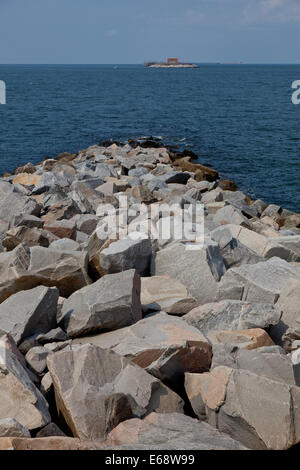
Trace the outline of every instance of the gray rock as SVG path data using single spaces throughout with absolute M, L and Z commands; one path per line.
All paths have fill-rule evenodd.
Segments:
M 275 303 L 279 297 L 280 291 L 284 284 L 291 279 L 296 279 L 300 280 L 300 267 L 291 264 L 279 258 L 271 258 L 270 260 L 252 265 L 244 265 L 240 267 L 234 267 L 228 270 L 224 276 L 219 286 L 220 298 L 226 298 L 223 293 L 227 290 L 227 298 L 242 300 L 249 302 Z M 231 294 L 228 294 L 229 285 L 231 289 Z M 231 287 L 235 285 L 235 290 Z
M 215 450 L 247 450 L 244 446 L 224 433 L 218 431 L 206 423 L 201 422 L 188 416 L 172 413 L 165 415 L 157 413 L 152 413 L 143 420 L 135 419 L 131 419 L 118 425 L 109 435 L 105 445 L 112 450 L 133 450 L 137 449 L 146 450 Z
M 96 216 L 91 214 L 83 214 L 76 217 L 76 224 L 77 230 L 84 233 L 88 235 L 92 235 L 92 234 L 96 229 L 97 226 L 99 222 L 99 217 Z
M 5 419 L 0 419 L 0 436 L 1 438 L 6 437 L 31 437 L 29 430 L 19 423 L 16 419 L 12 418 L 3 418 Z
M 43 172 L 40 179 L 38 184 L 31 193 L 36 194 L 41 194 L 46 192 L 53 188 L 58 187 L 64 188 L 69 186 L 69 181 L 63 176 L 59 175 L 56 173 L 48 171 L 49 172 Z
M 219 225 L 231 224 L 240 225 L 245 227 L 249 227 L 249 223 L 248 219 L 244 216 L 240 210 L 235 208 L 231 205 L 228 205 L 218 210 L 216 214 L 213 219 L 214 222 Z
M 169 171 L 163 175 L 159 176 L 159 179 L 165 183 L 169 184 L 172 183 L 182 184 L 185 185 L 190 178 L 190 174 L 186 172 Z
M 254 350 L 240 349 L 229 344 L 218 343 L 213 345 L 213 354 L 212 369 L 219 366 L 224 366 L 236 369 L 249 371 L 260 376 L 265 376 L 282 382 L 286 384 L 295 385 L 299 386 L 299 378 L 298 369 L 294 367 L 291 357 L 286 355 L 283 349 L 277 346 L 262 347 Z
M 280 309 L 275 307 L 271 304 L 253 303 L 231 300 L 225 300 L 220 302 L 207 304 L 194 309 L 187 314 L 183 318 L 187 323 L 197 328 L 205 334 L 210 331 L 239 330 L 258 328 L 266 328 L 279 323 L 282 313 Z
M 31 228 L 43 228 L 44 224 L 44 221 L 40 218 L 33 215 L 25 214 L 21 214 L 17 216 L 16 216 L 12 219 L 11 226 L 25 226 Z
M 147 313 L 155 311 L 163 311 L 169 314 L 176 315 L 183 315 L 187 313 L 197 306 L 197 302 L 189 294 L 185 286 L 178 281 L 167 276 L 154 276 L 152 277 L 145 277 L 141 279 L 141 297 L 142 309 L 144 313 Z
M 50 392 L 51 392 L 53 387 L 53 383 L 51 375 L 48 371 L 43 377 L 41 381 L 40 388 L 40 390 L 43 395 L 43 396 L 47 397 Z
M 300 340 L 300 312 L 299 308 L 300 302 L 300 280 L 290 279 L 281 287 L 280 296 L 275 306 L 283 312 L 281 320 L 277 325 L 272 327 L 270 331 L 270 334 L 273 340 L 278 344 L 285 347 L 285 349 L 290 350 L 293 340 Z
M 25 357 L 27 362 L 33 371 L 38 374 L 42 374 L 45 370 L 47 366 L 47 358 L 50 353 L 50 351 L 44 347 L 40 346 L 39 347 L 35 347 L 29 350 Z
M 33 430 L 46 425 L 51 421 L 48 409 L 48 405 L 43 396 L 31 381 L 27 373 L 15 355 L 10 351 L 0 347 L 0 368 L 1 372 L 0 389 L 0 419 L 11 418 L 16 420 L 23 426 L 29 430 Z
M 42 429 L 36 434 L 36 438 L 42 438 L 54 436 L 67 436 L 61 430 L 55 423 L 50 423 Z
M 129 270 L 121 273 L 107 275 L 102 278 L 93 284 L 76 292 L 67 299 L 63 304 L 61 325 L 70 337 L 74 337 L 103 330 L 109 330 L 121 328 L 130 325 L 134 323 L 142 318 L 140 299 L 140 279 L 138 274 L 133 270 Z
M 57 305 L 59 294 L 56 288 L 49 288 L 40 286 L 30 290 L 17 293 L 10 297 L 0 305 L 0 328 L 1 334 L 9 333 L 17 343 L 26 338 L 31 336 L 35 333 L 46 333 L 56 326 L 56 321 Z
M 264 257 L 269 259 L 275 256 L 284 259 L 289 262 L 300 262 L 300 236 L 294 235 L 292 236 L 277 237 L 273 239 L 269 239 L 268 243 L 264 252 Z
M 229 230 L 226 226 L 222 226 L 215 229 L 209 233 L 210 237 L 219 244 L 222 256 L 224 260 L 227 269 L 236 266 L 240 266 L 246 264 L 255 264 L 264 260 L 264 258 L 232 236 L 231 230 Z
M 1 197 L 0 210 L 0 219 L 5 222 L 12 223 L 14 218 L 23 214 L 33 215 L 38 216 L 40 215 L 40 205 L 34 200 L 26 196 L 24 196 L 16 192 L 9 192 Z
M 152 254 L 152 247 L 150 239 L 142 236 L 144 234 L 139 234 L 136 232 L 131 234 L 128 236 L 110 244 L 109 247 L 100 252 L 100 263 L 105 273 L 109 274 L 127 270 L 130 269 L 135 269 L 141 275 L 147 274 L 149 270 Z M 134 237 L 135 233 L 138 237 Z
M 173 392 L 138 366 L 110 351 L 106 351 L 92 345 L 87 344 L 57 353 L 48 357 L 48 367 L 53 380 L 58 411 L 62 413 L 74 436 L 83 439 L 102 439 L 114 427 L 121 421 L 134 415 L 141 417 L 155 410 L 165 412 L 169 412 L 182 410 L 182 400 Z
M 50 248 L 55 250 L 62 251 L 79 251 L 80 249 L 80 244 L 75 241 L 71 239 L 67 238 L 62 238 L 60 239 L 55 241 L 51 243 Z
M 225 265 L 218 246 L 215 242 L 207 241 L 201 249 L 189 249 L 192 245 L 180 243 L 172 245 L 157 253 L 154 257 L 151 271 L 153 275 L 167 275 L 181 282 L 188 290 L 191 295 L 200 304 L 204 304 L 216 300 L 218 283 L 225 272 Z
M 202 372 L 210 369 L 211 357 L 211 346 L 208 340 L 203 336 L 199 330 L 189 325 L 181 319 L 162 312 L 162 313 L 151 315 L 129 327 L 91 337 L 77 339 L 74 343 L 91 343 L 105 349 L 111 349 L 119 355 L 129 358 L 135 363 L 146 369 L 151 374 L 176 388 L 182 381 L 185 372 Z
M 60 290 L 60 296 L 67 297 L 79 289 L 90 284 L 91 281 L 87 273 L 88 263 L 87 253 L 74 251 L 63 251 L 51 248 L 33 247 L 30 250 L 30 264 L 28 268 L 28 275 L 34 278 L 36 283 L 55 286 Z
M 223 367 L 216 367 L 210 373 L 199 375 L 199 390 L 206 407 L 208 422 L 216 426 L 220 431 L 225 433 L 252 449 L 259 450 L 269 449 L 274 450 L 285 450 L 300 442 L 299 423 L 299 410 L 300 388 L 268 377 L 254 374 L 246 370 Z

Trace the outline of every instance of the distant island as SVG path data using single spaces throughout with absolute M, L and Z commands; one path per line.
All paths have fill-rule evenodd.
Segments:
M 152 68 L 198 68 L 198 65 L 190 63 L 179 62 L 178 58 L 169 58 L 168 57 L 167 62 L 146 62 L 145 61 L 144 66 Z

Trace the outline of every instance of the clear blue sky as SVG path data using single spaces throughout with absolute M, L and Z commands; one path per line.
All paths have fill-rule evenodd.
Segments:
M 223 61 L 228 62 L 241 60 L 254 63 L 300 63 L 300 0 L 0 0 L 0 63 L 141 63 L 147 60 L 160 60 L 170 56 L 178 56 L 181 60 L 203 62 Z

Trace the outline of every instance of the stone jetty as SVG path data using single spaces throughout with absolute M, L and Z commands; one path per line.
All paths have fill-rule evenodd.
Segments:
M 0 177 L 0 450 L 97 450 L 101 449 L 220 450 L 286 450 L 300 443 L 300 214 L 260 200 L 254 200 L 239 190 L 233 181 L 221 180 L 216 169 L 200 164 L 192 151 L 179 151 L 153 139 L 125 142 L 105 142 L 74 154 L 65 153 L 35 165 L 29 163 Z

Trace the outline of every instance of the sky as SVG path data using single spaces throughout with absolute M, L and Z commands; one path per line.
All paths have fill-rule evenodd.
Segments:
M 300 0 L 0 0 L 0 64 L 133 64 L 166 59 L 174 56 L 184 61 L 201 62 L 230 62 L 243 61 L 247 63 L 300 63 Z

